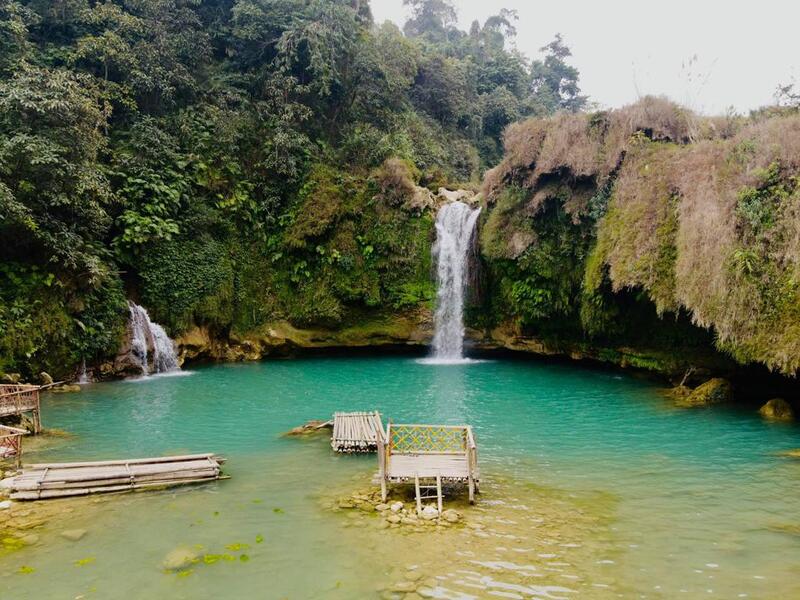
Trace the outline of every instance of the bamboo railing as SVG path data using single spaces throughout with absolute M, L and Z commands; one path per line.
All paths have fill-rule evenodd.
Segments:
M 40 404 L 40 386 L 24 384 L 0 384 L 0 416 L 21 415 L 27 412 L 31 412 L 33 416 L 34 428 L 34 433 L 39 433 L 41 429 Z
M 28 431 L 23 429 L 7 426 L 0 425 L 0 458 L 8 458 L 15 457 L 16 467 L 19 468 L 21 464 L 22 450 L 22 436 L 27 435 Z

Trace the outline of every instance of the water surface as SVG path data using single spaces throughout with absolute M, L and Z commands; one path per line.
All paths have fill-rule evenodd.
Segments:
M 68 512 L 38 529 L 40 544 L 0 556 L 1 598 L 372 598 L 403 569 L 418 566 L 441 582 L 437 593 L 447 598 L 699 597 L 800 597 L 800 462 L 775 455 L 779 451 L 800 447 L 800 427 L 766 423 L 749 410 L 729 408 L 690 411 L 673 409 L 654 384 L 605 371 L 531 361 L 502 360 L 436 366 L 401 357 L 310 359 L 197 368 L 192 375 L 90 385 L 81 394 L 46 397 L 43 407 L 45 426 L 74 433 L 26 456 L 29 461 L 102 459 L 213 451 L 227 456 L 230 481 L 172 491 L 59 502 Z M 488 534 L 457 528 L 434 536 L 377 529 L 378 516 L 351 516 L 325 508 L 337 494 L 369 488 L 376 458 L 332 455 L 326 439 L 303 440 L 281 437 L 281 433 L 310 419 L 326 418 L 335 410 L 379 410 L 393 421 L 472 424 L 478 441 L 484 485 L 475 513 L 487 526 Z M 162 572 L 163 557 L 178 545 L 191 545 L 212 556 L 229 555 L 235 559 L 199 564 L 187 577 Z M 84 527 L 89 533 L 77 543 L 60 538 L 59 531 Z

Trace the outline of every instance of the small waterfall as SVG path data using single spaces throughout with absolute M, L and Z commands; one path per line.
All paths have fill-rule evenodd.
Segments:
M 85 359 L 82 359 L 81 368 L 78 379 L 77 383 L 80 385 L 84 385 L 90 383 L 90 379 L 89 379 L 86 367 L 86 363 Z
M 481 208 L 474 209 L 462 202 L 456 201 L 443 206 L 438 213 L 436 225 L 437 239 L 433 249 L 433 255 L 437 262 L 437 277 L 438 281 L 437 304 L 435 315 L 435 334 L 433 342 L 433 362 L 458 362 L 463 361 L 464 328 L 463 321 L 464 298 L 467 286 L 470 250 L 473 246 L 476 224 Z
M 163 373 L 180 370 L 174 344 L 165 331 L 160 325 L 151 321 L 147 312 L 144 308 L 129 301 L 132 352 L 140 361 L 143 375 L 147 375 L 151 373 Z

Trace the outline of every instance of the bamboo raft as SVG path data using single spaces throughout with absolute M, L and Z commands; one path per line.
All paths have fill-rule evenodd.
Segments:
M 221 468 L 224 459 L 213 454 L 191 455 L 108 461 L 41 464 L 26 465 L 18 476 L 2 481 L 3 486 L 10 489 L 12 500 L 35 500 L 106 493 L 123 492 L 152 488 L 160 488 L 206 482 L 228 478 L 222 475 Z
M 383 429 L 380 413 L 376 411 L 372 412 L 334 413 L 333 428 L 331 444 L 334 451 L 345 453 L 363 453 L 376 452 L 378 447 L 378 441 Z

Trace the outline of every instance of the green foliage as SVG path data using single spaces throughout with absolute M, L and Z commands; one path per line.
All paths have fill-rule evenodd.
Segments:
M 430 188 L 480 180 L 481 170 L 499 158 L 504 127 L 535 110 L 531 101 L 533 74 L 526 60 L 510 48 L 516 14 L 504 10 L 467 32 L 457 29 L 454 6 L 440 0 L 413 0 L 405 34 L 393 24 L 373 24 L 368 2 L 333 0 L 151 0 L 92 2 L 85 0 L 8 0 L 0 3 L 0 263 L 7 266 L 2 293 L 1 367 L 50 363 L 62 365 L 109 358 L 122 332 L 125 292 L 141 300 L 173 333 L 199 322 L 226 331 L 244 331 L 281 317 L 300 323 L 340 324 L 361 311 L 409 310 L 430 304 L 431 215 L 406 213 L 402 207 L 422 183 Z

